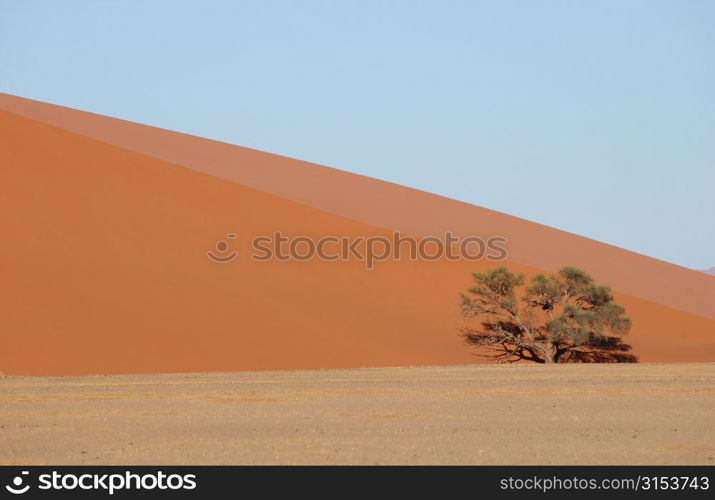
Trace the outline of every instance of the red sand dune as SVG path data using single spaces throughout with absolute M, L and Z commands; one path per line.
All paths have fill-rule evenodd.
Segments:
M 0 93 L 0 109 L 50 124 L 127 149 L 228 180 L 373 226 L 424 236 L 444 233 L 449 230 L 460 236 L 483 235 L 502 235 L 509 238 L 510 261 L 528 266 L 554 271 L 566 262 L 591 270 L 593 274 L 622 292 L 715 320 L 715 282 L 701 273 L 542 225 L 476 206 L 386 182 L 314 164 L 236 146 Z
M 0 329 L 3 345 L 0 355 L 0 371 L 13 374 L 71 374 L 249 370 L 463 363 L 479 361 L 464 348 L 456 333 L 455 295 L 470 283 L 469 271 L 489 267 L 494 263 L 404 261 L 379 263 L 374 271 L 365 272 L 363 262 L 254 262 L 247 258 L 248 242 L 241 235 L 269 234 L 276 230 L 295 235 L 387 235 L 394 229 L 415 234 L 501 234 L 509 237 L 510 267 L 527 272 L 552 270 L 566 263 L 581 266 L 612 285 L 635 323 L 628 339 L 641 361 L 708 361 L 715 356 L 715 281 L 709 276 L 499 213 L 395 185 L 273 155 L 0 94 L 0 142 L 0 230 L 6 241 L 0 248 Z M 238 232 L 239 259 L 225 266 L 211 262 L 204 253 L 228 232 Z

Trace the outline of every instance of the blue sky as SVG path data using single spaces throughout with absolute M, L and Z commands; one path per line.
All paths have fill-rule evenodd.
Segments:
M 715 265 L 715 99 L 715 2 L 707 0 L 637 1 L 288 1 L 0 1 L 0 91 L 110 115 L 312 161 L 430 191 L 547 224 L 679 264 L 700 269 Z

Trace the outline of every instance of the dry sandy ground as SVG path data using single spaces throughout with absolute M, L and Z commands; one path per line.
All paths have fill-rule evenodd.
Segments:
M 443 367 L 157 375 L 69 377 L 53 378 L 27 377 L 0 377 L 0 464 L 634 464 L 715 464 L 715 363 L 702 364 L 678 364 L 531 366 L 478 365 Z

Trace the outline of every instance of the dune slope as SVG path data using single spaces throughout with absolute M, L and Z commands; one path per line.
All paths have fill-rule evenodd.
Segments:
M 255 262 L 249 259 L 248 237 L 280 230 L 291 235 L 389 235 L 389 231 L 216 177 L 7 112 L 0 112 L 0 232 L 7 243 L 0 247 L 2 349 L 0 353 L 0 370 L 6 373 L 49 375 L 213 371 L 456 364 L 479 361 L 462 345 L 456 333 L 455 295 L 469 284 L 469 272 L 494 263 L 402 261 L 381 263 L 368 273 L 361 261 Z M 643 361 L 706 361 L 714 357 L 714 320 L 621 293 L 617 294 L 635 321 L 629 340 Z M 209 261 L 205 252 L 228 233 L 237 233 L 238 258 L 226 265 Z M 512 268 L 532 273 L 538 269 L 510 262 Z
M 450 230 L 460 236 L 506 236 L 509 240 L 510 261 L 528 266 L 554 271 L 566 263 L 582 267 L 622 292 L 697 315 L 715 319 L 715 280 L 698 272 L 498 212 L 382 181 L 306 162 L 214 141 L 8 95 L 0 93 L 0 108 L 150 156 L 229 180 L 344 217 L 374 226 L 420 235 L 438 235 Z

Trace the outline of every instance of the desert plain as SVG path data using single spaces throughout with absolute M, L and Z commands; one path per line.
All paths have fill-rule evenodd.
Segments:
M 715 363 L 664 364 L 645 363 L 634 365 L 478 365 L 186 374 L 59 377 L 0 377 L 0 464 L 524 464 L 715 464 Z

